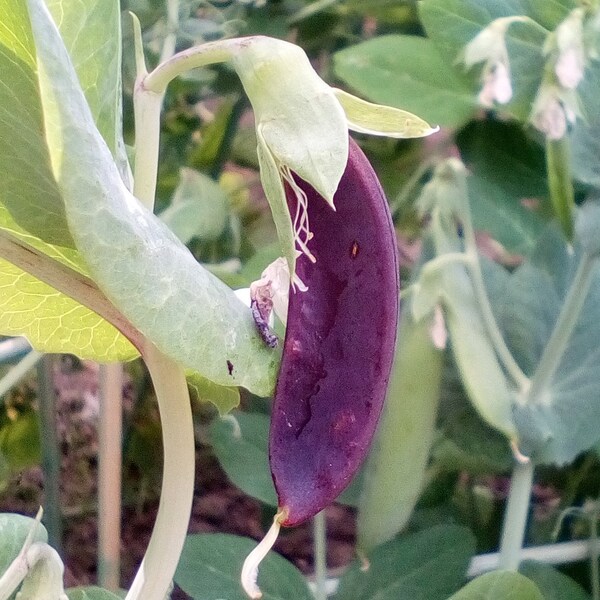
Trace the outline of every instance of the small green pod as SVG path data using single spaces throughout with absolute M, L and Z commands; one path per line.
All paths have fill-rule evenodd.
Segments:
M 433 345 L 430 332 L 430 319 L 415 320 L 409 307 L 404 306 L 398 332 L 396 354 L 387 396 L 375 439 L 366 464 L 364 484 L 358 507 L 357 526 L 358 547 L 365 552 L 390 539 L 403 529 L 411 515 L 423 486 L 426 468 L 435 431 L 435 423 L 440 393 L 444 353 Z

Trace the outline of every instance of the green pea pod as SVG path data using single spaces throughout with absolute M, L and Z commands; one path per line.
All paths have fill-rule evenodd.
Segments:
M 461 265 L 453 265 L 444 273 L 443 284 L 443 302 L 446 324 L 450 337 L 453 354 L 461 375 L 462 380 L 470 400 L 482 418 L 490 425 L 506 435 L 511 440 L 517 440 L 517 433 L 512 417 L 513 393 L 508 384 L 506 376 L 500 365 L 478 305 L 470 278 L 465 267 Z
M 357 523 L 358 547 L 365 552 L 390 539 L 404 527 L 412 512 L 423 486 L 425 471 L 434 434 L 442 371 L 443 352 L 434 347 L 429 331 L 430 319 L 415 321 L 409 308 L 404 307 L 398 330 L 396 354 L 386 400 L 374 442 L 367 461 L 364 484 L 359 504 Z

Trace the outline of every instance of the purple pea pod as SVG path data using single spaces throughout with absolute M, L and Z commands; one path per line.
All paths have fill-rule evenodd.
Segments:
M 291 215 L 296 215 L 296 228 L 304 231 L 308 250 L 297 259 L 296 274 L 308 289 L 303 292 L 291 285 L 286 334 L 272 412 L 269 448 L 271 470 L 278 495 L 281 525 L 292 526 L 309 519 L 334 500 L 348 484 L 364 459 L 373 436 L 383 404 L 393 359 L 399 311 L 399 277 L 396 239 L 388 204 L 376 175 L 367 159 L 356 143 L 350 140 L 348 163 L 334 198 L 335 210 L 307 183 L 296 178 L 298 189 L 285 188 Z

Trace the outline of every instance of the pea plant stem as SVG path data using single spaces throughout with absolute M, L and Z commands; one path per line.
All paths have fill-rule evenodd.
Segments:
M 141 29 L 138 19 L 133 18 L 136 53 L 137 76 L 134 95 L 134 109 L 136 140 L 134 175 L 135 186 L 134 194 L 148 209 L 153 207 L 157 178 L 160 131 L 160 115 L 165 92 L 168 85 L 175 77 L 191 69 L 229 60 L 231 56 L 231 49 L 242 42 L 238 40 L 224 40 L 204 44 L 176 54 L 158 65 L 154 71 L 147 73 L 143 56 Z M 177 12 L 176 2 L 172 0 L 168 6 L 170 23 Z M 169 49 L 174 47 L 167 38 L 163 47 L 163 54 Z
M 194 428 L 188 389 L 183 368 L 161 352 L 151 342 L 146 342 L 141 352 L 153 382 L 161 419 L 163 447 L 163 475 L 159 508 L 151 538 L 147 550 L 125 600 L 163 600 L 167 597 L 186 535 L 194 492 L 195 458 Z M 133 193 L 149 210 L 153 210 L 157 176 L 160 127 L 160 115 L 165 89 L 158 91 L 147 91 L 143 84 L 146 73 L 139 23 L 134 19 L 136 44 L 137 82 L 134 97 L 134 104 L 136 135 L 136 154 Z M 168 6 L 170 26 L 177 27 L 176 20 L 179 8 L 177 0 L 170 0 Z M 163 57 L 175 47 L 168 37 L 163 48 Z
M 522 393 L 529 388 L 529 380 L 519 366 L 506 344 L 493 312 L 483 278 L 470 209 L 467 205 L 463 217 L 463 232 L 466 255 L 471 258 L 469 265 L 473 287 L 488 333 L 493 344 L 497 355 L 504 368 L 515 384 Z M 469 199 L 465 197 L 465 201 L 467 204 Z
M 597 261 L 595 256 L 584 253 L 577 268 L 555 326 L 531 381 L 531 385 L 524 401 L 530 403 L 539 403 L 548 388 L 563 356 L 581 313 L 592 279 Z M 511 481 L 511 487 L 504 521 L 500 552 L 500 568 L 514 570 L 518 568 L 526 524 L 534 468 L 531 462 L 515 464 Z
M 531 381 L 531 387 L 528 394 L 528 402 L 538 402 L 550 383 L 559 365 L 581 313 L 593 276 L 598 257 L 584 252 L 581 258 L 575 274 L 560 312 L 555 326 L 548 342 L 545 347 L 540 360 Z
M 511 479 L 510 492 L 506 509 L 500 546 L 499 569 L 517 571 L 520 561 L 520 554 L 524 539 L 533 479 L 534 467 L 532 462 L 525 463 L 515 463 Z
M 133 583 L 125 600 L 165 600 L 176 568 L 186 535 L 193 496 L 194 483 L 195 451 L 192 413 L 186 381 L 183 369 L 148 342 L 142 354 L 151 376 L 159 406 L 161 420 L 164 458 L 160 503 L 155 524 L 147 550 Z

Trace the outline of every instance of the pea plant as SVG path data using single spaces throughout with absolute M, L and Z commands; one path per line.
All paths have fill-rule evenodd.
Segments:
M 600 438 L 600 381 L 596 367 L 600 289 L 597 259 L 600 251 L 599 169 L 600 8 L 594 0 L 430 0 L 404 5 L 403 27 L 387 3 L 319 2 L 305 4 L 291 16 L 279 10 L 294 3 L 229 3 L 219 12 L 212 3 L 165 3 L 167 17 L 158 53 L 152 51 L 136 14 L 122 14 L 118 0 L 0 0 L 0 229 L 1 335 L 26 337 L 37 351 L 72 354 L 100 362 L 127 362 L 141 355 L 151 376 L 160 409 L 164 457 L 160 505 L 149 547 L 125 598 L 159 600 L 169 597 L 173 579 L 192 598 L 324 598 L 327 594 L 324 508 L 338 497 L 357 508 L 357 559 L 335 583 L 337 600 L 400 597 L 463 600 L 471 598 L 590 598 L 579 582 L 547 564 L 521 560 L 527 536 L 535 469 L 570 468 L 572 490 L 589 477 Z M 228 209 L 214 200 L 195 222 L 195 197 L 221 186 L 196 170 L 185 170 L 171 206 L 155 217 L 162 112 L 169 85 L 202 86 L 233 73 L 254 113 L 253 152 L 279 243 L 253 279 L 198 260 L 188 247 L 193 238 L 216 239 L 222 232 Z M 207 428 L 215 453 L 232 482 L 270 508 L 274 522 L 262 542 L 223 534 L 186 535 L 194 490 L 195 444 L 189 389 L 220 412 Z M 39 517 L 0 514 L 0 598 L 119 598 L 115 592 L 95 587 L 64 589 L 62 560 L 49 543 Z M 489 549 L 467 526 L 483 527 L 482 501 L 462 479 L 511 473 L 494 566 L 476 571 L 474 552 Z M 327 76 L 340 87 L 331 87 L 318 75 L 300 46 L 282 40 L 289 26 L 306 35 L 307 46 L 319 44 L 309 34 L 329 23 L 332 37 L 355 18 L 386 23 L 392 33 L 337 40 Z M 270 550 L 280 529 L 315 519 L 316 584 L 312 589 L 294 565 Z M 121 59 L 135 63 L 133 91 L 134 146 L 124 144 Z M 236 411 L 242 387 L 253 398 L 273 398 L 269 413 Z M 588 514 L 593 545 L 598 512 L 574 508 L 575 492 L 564 493 L 561 508 Z M 600 600 L 597 549 L 593 546 L 588 589 Z M 398 255 L 397 232 L 419 250 L 409 262 Z M 204 164 L 208 172 L 232 149 L 226 139 Z M 132 32 L 131 57 L 123 56 L 122 21 Z M 349 130 L 358 133 L 383 180 L 383 185 Z M 252 35 L 232 35 L 242 14 Z M 249 288 L 246 304 L 226 282 Z M 197 29 L 212 41 L 183 39 Z M 155 68 L 147 68 L 147 53 L 158 54 Z M 234 110 L 229 110 L 227 128 L 235 128 Z M 181 15 L 210 13 L 214 20 Z

